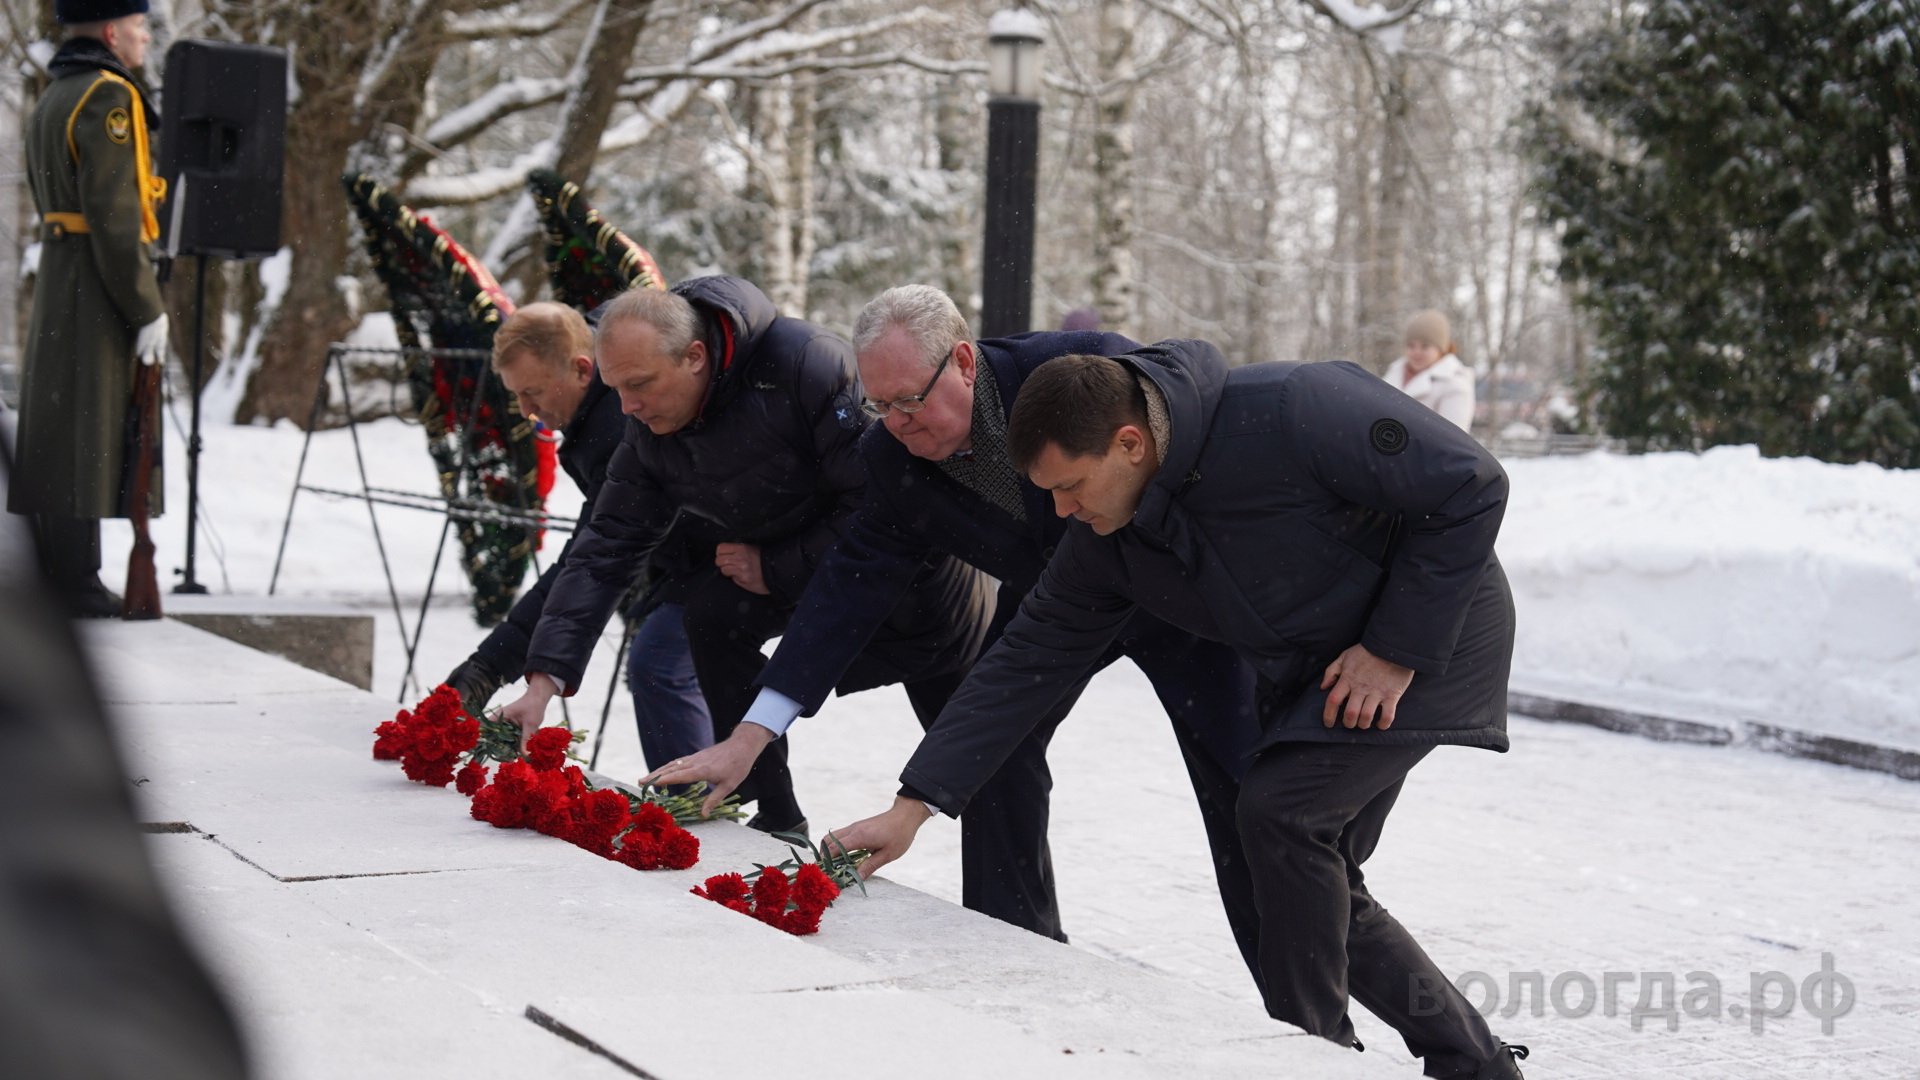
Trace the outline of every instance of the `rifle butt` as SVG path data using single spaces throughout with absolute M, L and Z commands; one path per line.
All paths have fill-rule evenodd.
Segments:
M 121 615 L 123 621 L 157 620 L 163 615 L 155 565 L 155 546 L 148 531 L 156 421 L 159 398 L 160 371 L 158 366 L 142 366 L 137 369 L 133 405 L 136 412 L 137 444 L 128 510 L 136 540 L 129 556 Z
M 160 619 L 163 615 L 155 565 L 155 546 L 143 528 L 137 534 L 135 544 L 129 556 L 125 588 L 123 594 L 122 619 L 129 621 Z

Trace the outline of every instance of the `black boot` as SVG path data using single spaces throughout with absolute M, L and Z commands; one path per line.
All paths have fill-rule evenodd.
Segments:
M 1525 1060 L 1529 1055 L 1529 1049 L 1523 1045 L 1513 1045 L 1502 1043 L 1499 1053 L 1491 1060 L 1485 1063 L 1474 1075 L 1473 1080 L 1524 1080 L 1523 1075 L 1515 1060 Z
M 107 619 L 121 617 L 123 604 L 122 597 L 112 592 L 96 576 L 88 580 L 71 585 L 61 590 L 75 617 L 90 619 Z
M 471 657 L 453 670 L 444 682 L 459 694 L 464 711 L 472 717 L 479 718 L 505 680 L 477 655 Z
M 748 828 L 772 834 L 785 834 L 790 833 L 805 836 L 809 829 L 809 820 L 800 814 L 797 805 L 790 812 L 776 815 L 763 808 L 750 817 L 745 823 Z

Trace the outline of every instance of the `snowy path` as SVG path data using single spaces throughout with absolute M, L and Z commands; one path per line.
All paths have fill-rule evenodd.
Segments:
M 1509 1000 L 1509 973 L 1584 974 L 1602 995 L 1607 972 L 1617 972 L 1615 1016 L 1601 996 L 1584 1019 L 1561 1016 L 1551 1000 L 1537 1019 L 1527 999 L 1515 1017 L 1493 1020 L 1497 1034 L 1535 1049 L 1529 1077 L 1691 1076 L 1920 1077 L 1920 944 L 1910 896 L 1920 858 L 1920 785 L 1873 774 L 1745 752 L 1668 745 L 1576 727 L 1515 719 L 1513 753 L 1439 750 L 1414 772 L 1369 871 L 1370 886 L 1455 977 L 1475 970 L 1495 975 L 1503 1008 Z M 1068 930 L 1078 946 L 1170 972 L 1233 998 L 1257 1000 L 1211 894 L 1198 815 L 1144 678 L 1128 666 L 1103 674 L 1055 739 L 1054 845 Z M 881 691 L 836 702 L 797 733 L 792 761 L 815 831 L 881 809 L 915 729 L 903 699 Z M 1751 1019 L 1680 1017 L 1673 1033 L 1656 1017 L 1634 1030 L 1630 1016 L 1648 972 L 1672 972 L 1678 1006 L 1694 971 L 1713 972 L 1725 989 L 1724 1005 L 1745 1009 L 1754 973 L 1785 972 L 1797 986 L 1820 969 L 1823 951 L 1852 983 L 1858 999 L 1829 1035 L 1802 1009 L 1754 1034 Z M 936 895 L 958 897 L 956 826 L 924 829 L 926 840 L 890 876 Z M 1388 1028 L 1363 1016 L 1356 1019 L 1369 1052 L 1406 1056 Z M 1570 976 L 1560 1000 L 1573 1011 L 1582 1005 L 1578 977 Z

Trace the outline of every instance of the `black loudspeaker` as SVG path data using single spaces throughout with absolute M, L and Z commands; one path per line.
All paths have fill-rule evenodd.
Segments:
M 280 249 L 288 78 L 287 54 L 283 49 L 205 40 L 179 40 L 169 48 L 165 64 L 159 154 L 161 175 L 170 187 L 161 213 L 162 249 L 173 256 L 200 255 L 241 258 L 268 256 Z

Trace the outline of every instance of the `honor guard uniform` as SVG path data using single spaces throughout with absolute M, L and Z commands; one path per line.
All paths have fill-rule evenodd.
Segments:
M 56 562 L 45 571 L 81 615 L 117 614 L 120 602 L 99 582 L 99 519 L 126 517 L 131 463 L 132 401 L 137 357 L 159 358 L 165 347 L 167 321 L 148 246 L 158 237 L 158 205 L 165 193 L 165 182 L 153 176 L 150 130 L 158 121 L 134 72 L 145 61 L 147 0 L 59 0 L 55 13 L 70 33 L 49 64 L 51 81 L 32 114 L 25 133 L 28 182 L 39 216 L 40 256 L 21 382 L 15 473 L 8 494 L 8 510 L 32 516 Z M 151 511 L 158 514 L 162 489 L 156 459 Z

